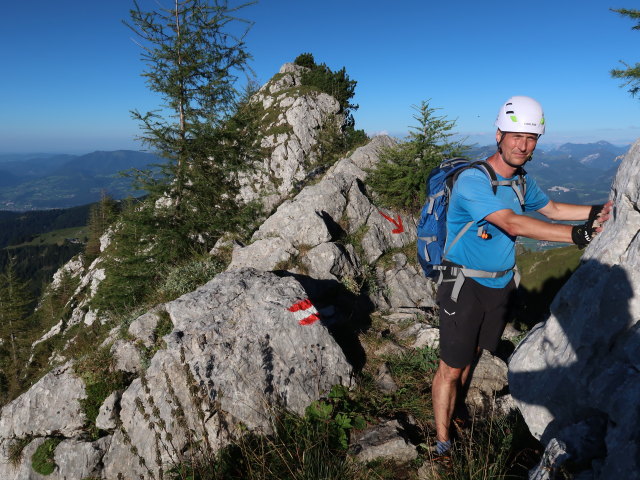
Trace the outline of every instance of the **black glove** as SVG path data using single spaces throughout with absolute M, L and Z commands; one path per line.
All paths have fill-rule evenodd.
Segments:
M 586 246 L 593 240 L 595 228 L 592 221 L 587 221 L 586 223 L 581 225 L 573 226 L 571 232 L 572 241 L 577 245 L 582 248 Z
M 597 228 L 600 224 L 598 220 L 598 217 L 604 207 L 604 205 L 593 205 L 591 208 L 587 222 L 587 224 L 591 225 L 593 228 Z M 597 225 L 594 225 L 594 222 L 598 222 Z

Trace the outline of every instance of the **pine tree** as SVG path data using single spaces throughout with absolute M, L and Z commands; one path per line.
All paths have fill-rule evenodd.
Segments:
M 252 165 L 260 150 L 257 135 L 258 106 L 234 89 L 240 74 L 248 72 L 249 56 L 242 41 L 250 23 L 237 17 L 235 13 L 248 4 L 232 7 L 225 0 L 173 0 L 171 9 L 143 12 L 137 3 L 131 13 L 130 28 L 138 35 L 147 67 L 143 74 L 151 91 L 158 93 L 162 99 L 161 110 L 147 113 L 131 112 L 140 123 L 143 133 L 140 138 L 150 148 L 167 159 L 159 174 L 140 172 L 134 178 L 136 188 L 150 192 L 147 198 L 131 200 L 115 223 L 114 236 L 103 262 L 107 274 L 92 301 L 92 306 L 101 310 L 122 311 L 144 302 L 157 286 L 167 271 L 194 255 L 210 250 L 217 239 L 226 232 L 244 232 L 256 217 L 255 206 L 238 203 L 239 184 L 238 173 Z
M 91 263 L 100 253 L 100 239 L 111 223 L 115 220 L 117 213 L 117 202 L 103 191 L 100 202 L 91 206 L 89 214 L 88 229 L 88 238 L 85 250 L 86 262 Z
M 32 303 L 30 296 L 28 283 L 18 278 L 15 271 L 15 258 L 11 256 L 4 272 L 0 276 L 0 336 L 2 347 L 0 354 L 0 363 L 7 390 L 10 392 L 17 388 L 18 381 L 20 340 L 26 329 L 25 322 Z
M 378 166 L 371 173 L 368 180 L 372 188 L 378 195 L 384 206 L 415 213 L 420 209 L 425 200 L 426 179 L 433 168 L 445 159 L 461 156 L 467 148 L 460 140 L 455 141 L 451 139 L 455 122 L 436 114 L 437 109 L 430 106 L 429 101 L 423 101 L 420 106 L 412 106 L 418 112 L 412 117 L 418 122 L 418 126 L 412 126 L 407 138 L 396 146 L 382 152 Z
M 186 237 L 207 234 L 215 239 L 233 224 L 227 220 L 229 210 L 240 208 L 234 203 L 238 191 L 237 172 L 250 165 L 247 159 L 254 152 L 255 138 L 251 131 L 240 131 L 227 128 L 233 117 L 247 105 L 240 102 L 240 96 L 235 87 L 239 74 L 248 72 L 249 55 L 245 49 L 244 38 L 249 26 L 248 22 L 237 17 L 236 13 L 248 4 L 232 7 L 224 0 L 174 0 L 172 9 L 161 9 L 151 12 L 142 12 L 136 1 L 131 14 L 131 28 L 141 38 L 143 51 L 142 57 L 148 66 L 143 74 L 151 91 L 161 94 L 165 116 L 157 112 L 132 112 L 133 117 L 139 121 L 144 132 L 141 138 L 145 144 L 168 159 L 161 178 L 146 182 L 145 189 L 157 197 L 168 197 L 163 215 L 170 229 L 181 231 Z M 194 217 L 207 218 L 212 232 L 194 231 Z M 202 211 L 202 192 L 208 196 L 205 211 Z M 239 24 L 246 26 L 238 36 L 232 32 L 238 30 Z
M 610 73 L 615 78 L 624 79 L 622 87 L 629 87 L 629 91 L 632 96 L 636 96 L 640 91 L 640 63 L 636 63 L 635 65 L 630 65 L 622 61 L 620 62 L 627 68 L 621 69 L 612 69 Z M 615 12 L 628 17 L 637 22 L 635 26 L 632 27 L 633 30 L 640 30 L 640 10 L 630 9 L 611 9 Z

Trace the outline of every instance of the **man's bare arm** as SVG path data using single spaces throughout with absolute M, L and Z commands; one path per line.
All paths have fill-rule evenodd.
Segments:
M 485 217 L 486 220 L 495 225 L 510 235 L 515 236 L 524 236 L 532 239 L 561 242 L 572 242 L 572 235 L 573 225 L 554 224 L 516 213 L 509 209 L 503 209 L 492 213 Z M 563 216 L 584 215 L 584 217 L 573 219 L 582 220 L 589 218 L 592 207 L 567 204 L 559 204 L 555 202 L 550 207 L 549 203 L 538 212 L 560 215 L 560 218 L 552 218 L 556 220 L 571 220 Z M 602 208 L 597 218 L 598 222 L 593 230 L 596 234 L 602 230 L 602 226 L 610 217 L 612 202 L 608 201 Z
M 556 202 L 550 200 L 546 206 L 537 211 L 552 220 L 561 221 L 571 221 L 575 220 L 579 221 L 586 220 L 589 218 L 591 212 L 592 206 L 588 205 L 579 205 Z M 602 223 L 607 220 L 613 203 L 610 201 L 603 205 L 603 206 L 599 220 Z
M 511 236 L 522 236 L 538 240 L 543 240 L 561 242 L 571 242 L 572 225 L 554 224 L 523 215 L 517 214 L 510 209 L 502 209 L 487 215 L 485 219 Z

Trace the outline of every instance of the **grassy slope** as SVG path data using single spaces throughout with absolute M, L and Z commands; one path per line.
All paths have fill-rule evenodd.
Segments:
M 81 227 L 73 227 L 56 230 L 37 235 L 29 241 L 20 244 L 7 247 L 7 250 L 19 248 L 25 246 L 54 245 L 62 245 L 66 240 L 75 239 L 83 243 L 86 242 L 86 238 L 88 233 L 86 225 Z
M 520 327 L 529 328 L 543 319 L 548 314 L 549 306 L 556 294 L 579 265 L 583 250 L 579 250 L 576 246 L 570 246 L 539 252 L 528 252 L 518 256 L 517 263 L 522 276 L 518 311 L 516 315 L 516 322 Z

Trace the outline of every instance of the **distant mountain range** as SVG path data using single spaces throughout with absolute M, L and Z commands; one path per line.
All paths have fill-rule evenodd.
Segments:
M 577 144 L 567 143 L 556 148 L 548 150 L 537 149 L 531 161 L 526 164 L 526 170 L 534 177 L 538 184 L 553 200 L 568 203 L 594 204 L 603 203 L 607 200 L 612 182 L 621 159 L 628 150 L 630 146 L 615 146 L 603 140 L 595 143 L 583 144 Z M 468 155 L 472 158 L 485 158 L 495 152 L 496 146 L 474 147 Z
M 163 159 L 153 154 L 127 150 L 99 151 L 80 156 L 63 154 L 40 154 L 0 155 L 0 210 L 23 211 L 73 207 L 98 201 L 103 191 L 116 199 L 140 195 L 145 192 L 133 191 L 130 179 L 122 177 L 119 173 L 133 168 L 144 169 L 156 164 L 163 163 Z M 568 143 L 549 150 L 537 149 L 532 160 L 525 167 L 552 199 L 569 203 L 601 203 L 607 200 L 611 183 L 621 159 L 629 146 L 616 146 L 604 141 L 585 144 Z M 473 147 L 469 154 L 469 158 L 485 158 L 495 152 L 495 146 Z
M 63 154 L 59 155 L 38 154 L 0 155 L 0 210 L 22 211 L 72 207 L 87 204 L 99 200 L 103 192 L 116 199 L 140 195 L 145 192 L 134 191 L 129 178 L 122 177 L 119 173 L 131 169 L 146 169 L 155 164 L 163 163 L 163 159 L 154 154 L 127 150 L 99 151 L 80 156 Z

